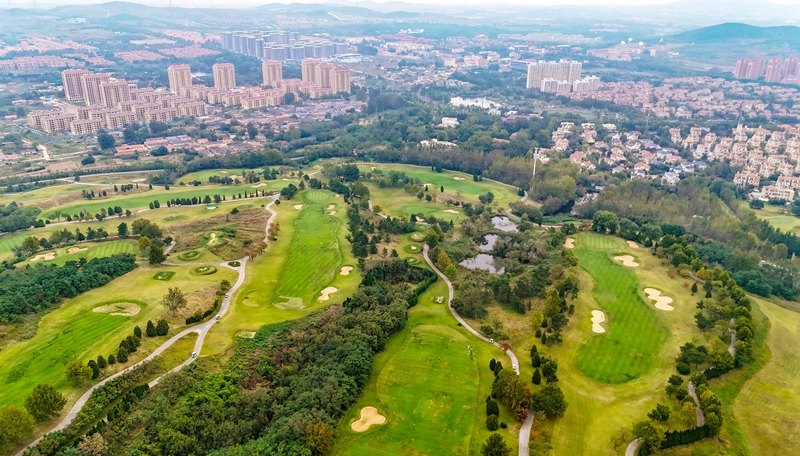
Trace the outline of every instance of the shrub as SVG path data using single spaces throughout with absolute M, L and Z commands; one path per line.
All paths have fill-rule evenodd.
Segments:
M 676 368 L 679 373 L 683 375 L 688 375 L 690 372 L 690 366 L 687 364 L 683 362 L 679 362 L 678 364 L 677 362 Z
M 107 365 L 106 359 L 101 355 L 97 357 L 97 365 L 102 369 L 106 367 Z
M 108 356 L 108 364 L 111 365 L 116 364 L 116 359 L 115 355 L 112 354 Z
M 489 366 L 490 370 L 494 371 L 496 366 L 496 359 L 492 358 L 489 363 Z
M 168 323 L 164 320 L 163 319 L 158 321 L 156 328 L 156 334 L 159 336 L 165 336 L 168 334 L 169 328 Z
M 493 415 L 495 416 L 499 416 L 499 407 L 497 402 L 490 398 L 489 399 L 486 405 L 486 412 L 487 416 Z
M 537 338 L 541 337 L 542 332 L 541 329 L 537 328 L 535 332 L 535 335 Z
M 154 337 L 157 335 L 157 331 L 155 326 L 152 322 L 152 321 L 148 320 L 146 327 L 146 335 L 149 337 Z
M 486 425 L 488 430 L 491 431 L 495 431 L 498 429 L 499 425 L 497 416 L 493 415 L 489 415 L 486 420 Z
M 532 380 L 533 384 L 538 385 L 541 383 L 541 376 L 539 368 L 536 368 L 533 375 Z
M 506 429 L 507 427 L 507 423 L 503 422 L 502 423 L 501 421 L 500 426 L 502 429 Z

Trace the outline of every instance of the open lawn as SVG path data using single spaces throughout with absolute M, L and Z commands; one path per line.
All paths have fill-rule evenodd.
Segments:
M 500 351 L 478 340 L 459 327 L 448 311 L 446 305 L 447 287 L 439 280 L 420 296 L 419 303 L 409 310 L 409 322 L 402 332 L 392 337 L 384 351 L 375 357 L 372 372 L 363 395 L 344 417 L 339 426 L 339 436 L 333 454 L 340 455 L 456 455 L 479 454 L 481 445 L 490 433 L 485 426 L 485 397 L 490 394 L 493 375 L 487 367 L 492 356 L 500 359 L 504 356 Z M 359 418 L 361 408 L 373 405 L 387 420 L 385 424 L 374 426 L 362 433 L 354 432 L 349 424 Z M 501 407 L 501 420 L 511 425 L 508 430 L 499 430 L 510 446 L 516 447 L 516 423 L 508 410 Z M 436 297 L 445 297 L 442 303 L 436 303 Z
M 652 306 L 644 302 L 639 292 L 639 279 L 634 271 L 611 260 L 606 252 L 594 250 L 598 248 L 606 249 L 616 246 L 616 240 L 595 235 L 578 237 L 578 247 L 575 251 L 580 261 L 580 266 L 588 272 L 594 280 L 593 296 L 606 314 L 606 332 L 588 339 L 578 352 L 576 361 L 579 369 L 588 377 L 601 383 L 624 383 L 640 377 L 652 370 L 656 366 L 658 356 L 667 338 L 667 329 L 660 320 Z
M 130 253 L 138 256 L 139 252 L 138 245 L 136 240 L 126 239 L 101 242 L 90 242 L 78 243 L 72 246 L 64 247 L 48 251 L 42 251 L 38 253 L 24 262 L 20 263 L 20 267 L 29 264 L 33 265 L 38 264 L 55 264 L 62 265 L 68 261 L 72 260 L 76 261 L 82 258 L 89 260 L 101 257 L 107 257 L 119 253 Z M 55 254 L 55 258 L 48 260 L 50 254 Z
M 66 382 L 63 369 L 70 360 L 86 362 L 90 359 L 115 353 L 121 338 L 131 334 L 134 326 L 144 329 L 148 320 L 167 319 L 170 325 L 170 335 L 178 332 L 186 317 L 198 309 L 208 307 L 219 282 L 224 279 L 235 282 L 236 273 L 226 268 L 211 276 L 196 276 L 189 273 L 190 267 L 170 267 L 176 273 L 170 281 L 153 280 L 159 269 L 140 265 L 137 269 L 113 281 L 107 285 L 66 301 L 57 309 L 42 318 L 36 335 L 32 338 L 15 344 L 0 352 L 0 407 L 8 404 L 23 405 L 25 399 L 35 385 L 42 383 L 50 384 L 67 395 L 71 403 L 85 390 L 86 386 L 74 387 Z M 190 305 L 174 317 L 159 303 L 169 287 L 177 287 L 188 295 Z M 119 316 L 93 311 L 96 307 L 110 305 L 121 301 L 138 305 L 140 312 L 134 316 Z M 165 341 L 166 337 L 144 338 L 141 348 L 130 359 L 128 364 L 136 361 Z M 105 370 L 111 372 L 125 366 L 118 364 Z
M 789 206 L 777 206 L 766 204 L 763 209 L 755 210 L 756 215 L 760 218 L 768 221 L 776 228 L 782 230 L 780 231 L 798 233 L 800 230 L 800 217 L 797 217 L 792 214 Z

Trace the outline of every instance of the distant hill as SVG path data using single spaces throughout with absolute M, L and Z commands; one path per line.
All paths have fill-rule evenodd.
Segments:
M 759 27 L 740 23 L 726 23 L 684 32 L 670 37 L 670 41 L 676 42 L 702 44 L 735 43 L 748 42 L 779 47 L 787 46 L 794 49 L 800 49 L 800 27 L 792 26 Z

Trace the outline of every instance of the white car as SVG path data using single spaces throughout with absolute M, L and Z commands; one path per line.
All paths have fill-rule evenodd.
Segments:
M 219 315 L 217 315 L 216 318 L 216 320 L 220 320 L 221 316 Z
M 517 369 L 517 365 L 516 364 L 512 364 L 512 369 L 516 370 Z
M 494 343 L 494 339 L 491 338 L 490 337 L 489 342 L 493 344 Z
M 230 293 L 226 293 L 225 296 L 225 298 L 229 298 L 230 297 Z
M 192 352 L 191 354 L 191 358 L 195 358 L 197 357 L 197 353 L 196 352 Z

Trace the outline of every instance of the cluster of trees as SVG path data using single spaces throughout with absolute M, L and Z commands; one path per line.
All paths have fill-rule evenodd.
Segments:
M 30 228 L 31 226 L 40 227 L 44 227 L 44 222 L 36 218 L 42 212 L 39 208 L 32 206 L 26 206 L 18 205 L 15 201 L 8 204 L 0 204 L 0 232 L 7 233 Z
M 34 267 L 17 270 L 3 270 L 0 274 L 0 322 L 18 321 L 20 316 L 44 310 L 65 298 L 72 298 L 91 289 L 103 286 L 113 279 L 136 268 L 135 258 L 132 254 L 122 253 L 108 257 L 77 261 L 69 261 L 62 266 L 51 264 L 39 264 Z
M 38 238 L 35 236 L 30 236 L 25 238 L 20 246 L 12 247 L 12 252 L 19 258 L 23 258 L 32 255 L 41 250 L 47 250 L 66 245 L 70 245 L 77 242 L 89 241 L 108 238 L 110 234 L 101 227 L 96 229 L 88 227 L 85 236 L 78 227 L 74 233 L 66 229 L 52 232 L 49 238 Z
M 492 359 L 489 366 L 495 374 L 495 378 L 492 387 L 492 392 L 491 397 L 501 401 L 509 407 L 514 413 L 515 418 L 519 421 L 524 421 L 527 417 L 532 395 L 530 389 L 514 370 L 503 368 L 502 364 L 494 359 Z
M 230 282 L 227 280 L 222 280 L 217 291 L 216 290 L 215 298 L 212 304 L 212 307 L 203 312 L 199 311 L 187 318 L 185 322 L 187 325 L 201 321 L 214 313 L 218 308 L 222 302 L 226 293 L 230 290 L 231 286 Z
M 27 437 L 33 432 L 35 424 L 47 421 L 57 416 L 66 404 L 66 400 L 63 395 L 50 385 L 44 384 L 38 384 L 24 401 L 25 411 L 13 405 L 7 405 L 0 412 L 0 452 L 6 453 L 23 439 Z

